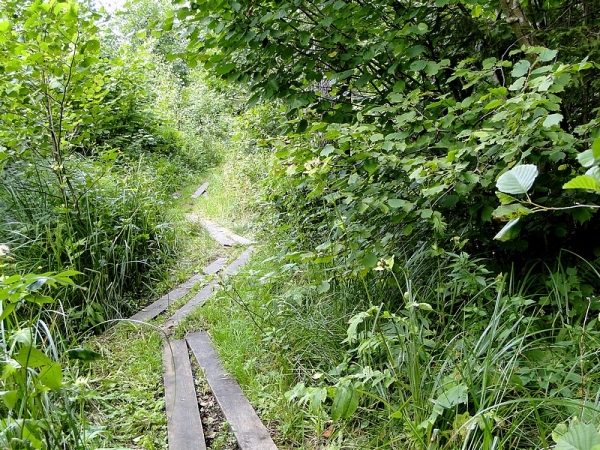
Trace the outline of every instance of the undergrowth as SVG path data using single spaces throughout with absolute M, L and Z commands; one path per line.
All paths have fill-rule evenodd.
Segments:
M 244 275 L 237 278 L 184 324 L 186 330 L 208 327 L 226 367 L 239 381 L 267 422 L 277 426 L 277 437 L 283 448 L 429 448 L 433 449 L 550 448 L 559 437 L 556 432 L 576 419 L 595 424 L 599 410 L 597 317 L 588 313 L 583 322 L 554 326 L 540 304 L 545 297 L 559 294 L 552 289 L 532 295 L 524 292 L 523 287 L 532 281 L 510 275 L 481 278 L 487 285 L 467 296 L 456 291 L 444 300 L 463 304 L 452 317 L 435 308 L 439 290 L 420 283 L 402 270 L 393 273 L 394 287 L 379 276 L 362 282 L 332 281 L 326 293 L 320 281 L 321 268 L 296 266 L 282 270 L 279 261 L 267 260 L 270 252 L 264 250 L 256 256 Z M 554 270 L 549 278 L 565 276 Z

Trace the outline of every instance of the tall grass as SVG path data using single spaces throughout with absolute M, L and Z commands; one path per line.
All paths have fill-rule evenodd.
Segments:
M 253 264 L 251 276 L 233 285 L 235 289 L 200 312 L 202 323 L 215 328 L 214 335 L 227 359 L 246 362 L 243 369 L 234 364 L 231 370 L 249 386 L 249 392 L 267 409 L 266 416 L 280 417 L 280 430 L 293 448 L 377 448 L 449 450 L 553 448 L 557 434 L 552 433 L 575 418 L 598 425 L 600 408 L 600 338 L 595 297 L 581 298 L 575 289 L 565 294 L 565 280 L 588 279 L 595 273 L 558 262 L 542 276 L 508 274 L 496 276 L 486 271 L 484 262 L 457 252 L 438 264 L 417 255 L 363 280 L 328 278 L 328 265 L 310 266 L 289 262 L 277 269 L 274 258 L 268 265 Z M 357 410 L 346 418 L 333 419 L 337 393 L 347 391 L 350 385 L 360 397 Z M 547 300 L 558 295 L 567 298 L 571 312 L 567 323 L 557 322 L 552 308 L 564 310 L 566 303 L 550 305 Z M 285 393 L 293 413 L 275 399 Z M 264 392 L 251 380 L 262 379 Z M 262 341 L 265 355 L 255 355 Z M 227 300 L 229 295 L 242 296 L 237 302 Z M 584 282 L 576 285 L 585 291 Z
M 19 272 L 77 270 L 85 275 L 81 281 L 85 289 L 66 288 L 56 295 L 63 300 L 63 307 L 73 326 L 81 330 L 110 318 L 119 317 L 129 313 L 138 306 L 135 297 L 150 289 L 152 284 L 161 278 L 164 265 L 172 258 L 177 247 L 177 240 L 173 224 L 166 207 L 169 191 L 161 188 L 169 183 L 161 183 L 142 162 L 134 166 L 118 167 L 108 170 L 83 158 L 73 157 L 70 162 L 71 183 L 78 197 L 73 199 L 69 209 L 47 191 L 44 181 L 50 176 L 39 171 L 38 183 L 33 183 L 16 163 L 8 172 L 6 187 L 0 190 L 0 195 L 5 213 L 0 227 L 0 241 L 7 243 L 13 250 L 15 261 L 12 269 Z
M 86 367 L 66 358 L 69 354 L 83 359 L 93 357 L 91 353 L 81 350 L 69 353 L 65 342 L 57 331 L 57 312 L 49 315 L 42 305 L 54 302 L 48 295 L 47 286 L 73 285 L 70 277 L 75 273 L 48 274 L 40 275 L 13 276 L 0 279 L 0 298 L 4 299 L 0 320 L 0 363 L 3 369 L 0 378 L 0 415 L 0 444 L 2 448 L 19 449 L 55 449 L 60 448 L 87 449 L 97 441 L 99 429 L 91 426 L 86 419 L 87 394 L 85 382 L 78 375 L 87 373 Z M 51 321 L 44 321 L 43 317 L 48 317 Z M 2 263 L 0 254 L 0 268 Z

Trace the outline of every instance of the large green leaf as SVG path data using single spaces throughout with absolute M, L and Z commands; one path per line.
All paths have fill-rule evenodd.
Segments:
M 557 114 L 551 114 L 546 117 L 543 123 L 543 126 L 549 128 L 555 125 L 558 125 L 563 120 L 563 116 L 561 114 L 555 113 Z
M 0 397 L 8 409 L 13 409 L 16 405 L 19 399 L 19 395 L 18 391 L 14 390 L 9 390 L 11 391 L 0 391 Z
M 600 138 L 596 138 L 593 142 L 592 147 L 593 156 L 600 159 Z
M 66 353 L 69 359 L 74 359 L 89 362 L 98 360 L 102 358 L 102 355 L 94 351 L 83 348 L 75 348 L 73 349 L 69 349 Z
M 337 388 L 333 402 L 331 414 L 331 418 L 335 421 L 341 418 L 349 418 L 357 410 L 359 398 L 358 392 L 356 389 L 350 382 Z
M 494 239 L 504 242 L 512 239 L 518 235 L 519 230 L 516 226 L 520 219 L 518 218 L 508 222 L 494 237 Z
M 1 309 L 0 317 L 0 321 L 4 320 L 7 317 L 14 311 L 18 303 L 2 302 Z
M 595 163 L 596 159 L 593 150 L 587 150 L 585 151 L 580 153 L 577 157 L 578 160 L 580 164 L 584 167 L 590 167 Z
M 530 66 L 530 62 L 526 60 L 521 60 L 516 63 L 513 68 L 512 73 L 511 73 L 513 77 L 518 78 L 528 73 Z
M 372 268 L 376 266 L 378 261 L 378 258 L 373 253 L 369 251 L 370 252 L 366 252 L 364 256 L 361 260 L 361 264 L 366 268 Z
M 452 408 L 458 405 L 467 403 L 468 399 L 468 387 L 464 384 L 460 384 L 450 388 L 442 393 L 434 402 L 437 405 L 445 409 Z
M 519 203 L 515 204 L 502 205 L 498 207 L 492 212 L 492 216 L 498 219 L 505 220 L 510 220 L 515 219 L 529 214 L 533 211 Z
M 552 60 L 556 57 L 557 53 L 557 50 L 553 49 L 543 49 L 540 53 L 537 59 L 542 62 L 547 62 Z
M 600 184 L 597 179 L 591 176 L 587 175 L 581 175 L 574 178 L 562 186 L 565 189 L 580 189 L 589 190 L 597 192 L 600 192 Z
M 43 367 L 40 372 L 40 380 L 44 385 L 53 390 L 58 390 L 62 388 L 62 367 L 58 362 L 54 362 L 53 364 Z
M 40 350 L 34 347 L 30 346 L 23 346 L 18 353 L 14 358 L 23 367 L 27 367 L 34 368 L 46 365 L 52 365 L 54 362 L 45 354 Z
M 499 191 L 508 194 L 523 194 L 529 191 L 533 184 L 538 174 L 538 170 L 535 165 L 527 164 L 519 165 L 514 167 L 500 176 L 497 181 L 496 186 Z
M 600 446 L 600 435 L 594 425 L 590 424 L 583 424 L 579 423 L 571 427 L 570 430 L 561 437 L 554 448 L 556 450 L 596 450 L 596 447 Z

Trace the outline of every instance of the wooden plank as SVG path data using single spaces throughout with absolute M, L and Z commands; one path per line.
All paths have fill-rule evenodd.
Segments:
M 184 296 L 200 281 L 207 275 L 211 275 L 216 273 L 224 266 L 227 261 L 227 258 L 219 258 L 205 268 L 201 274 L 196 274 L 188 280 L 180 285 L 151 304 L 144 308 L 134 315 L 130 317 L 131 320 L 146 321 L 154 318 L 163 312 L 173 303 Z
M 221 270 L 227 261 L 227 258 L 219 258 L 205 268 L 203 269 L 203 273 L 207 275 L 211 275 L 215 274 L 220 270 Z
M 200 331 L 187 336 L 186 340 L 203 371 L 212 391 L 216 398 L 227 421 L 231 426 L 241 450 L 278 450 L 268 431 L 243 393 L 237 382 L 225 373 L 213 346 L 207 333 Z
M 187 213 L 185 216 L 187 220 L 194 222 L 199 222 L 209 233 L 213 239 L 214 239 L 222 245 L 227 247 L 232 246 L 236 243 L 243 245 L 251 245 L 253 241 L 241 236 L 226 228 L 208 219 L 200 218 L 197 214 Z
M 236 243 L 228 237 L 223 228 L 216 224 L 212 222 L 205 219 L 199 219 L 202 226 L 207 230 L 211 237 L 215 240 L 220 244 L 227 247 L 233 246 Z
M 246 264 L 250 258 L 251 255 L 254 251 L 254 247 L 249 247 L 232 263 L 223 271 L 225 276 L 231 276 L 236 274 L 242 266 Z
M 180 322 L 197 307 L 203 304 L 206 300 L 212 296 L 214 288 L 218 285 L 218 279 L 210 283 L 202 289 L 184 305 L 177 311 L 164 323 L 164 327 L 169 328 L 174 326 Z
M 206 450 L 206 446 L 202 426 L 188 351 L 185 341 L 181 340 L 163 342 L 163 364 L 165 369 L 164 373 L 165 403 L 167 418 L 168 450 Z
M 222 226 L 215 223 L 208 219 L 202 219 L 198 218 L 201 224 L 210 232 L 211 229 L 217 233 L 229 239 L 242 245 L 248 245 L 252 244 L 252 241 L 235 233 L 232 231 Z
M 211 297 L 214 289 L 218 284 L 220 280 L 214 280 L 202 289 L 184 305 L 177 311 L 164 323 L 164 327 L 169 328 L 174 326 L 180 322 L 197 307 L 203 304 L 207 299 Z M 223 275 L 225 278 L 236 274 L 243 265 L 247 263 L 254 249 L 253 247 L 249 247 L 233 262 L 223 270 Z
M 206 192 L 209 185 L 209 183 L 208 182 L 204 182 L 194 193 L 191 197 L 192 199 L 196 199 Z

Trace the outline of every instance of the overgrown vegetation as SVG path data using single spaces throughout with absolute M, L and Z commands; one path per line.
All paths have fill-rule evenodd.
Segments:
M 546 448 L 592 450 L 600 444 L 599 338 L 598 204 L 600 151 L 598 79 L 598 2 L 594 0 L 455 0 L 173 1 L 134 0 L 124 15 L 103 16 L 85 2 L 48 0 L 0 1 L 0 160 L 3 182 L 0 186 L 2 381 L 1 443 L 8 448 L 82 448 L 117 445 L 165 448 L 160 389 L 159 339 L 150 329 L 120 328 L 93 345 L 106 358 L 89 371 L 89 361 L 99 356 L 72 343 L 85 331 L 135 311 L 146 297 L 169 284 L 179 254 L 185 271 L 197 270 L 212 251 L 201 231 L 179 226 L 182 212 L 193 205 L 172 198 L 189 191 L 192 178 L 223 161 L 221 168 L 206 175 L 212 186 L 201 212 L 265 244 L 248 272 L 225 286 L 215 298 L 182 325 L 179 332 L 208 326 L 230 370 L 245 388 L 283 448 L 528 449 Z M 97 426 L 112 420 L 120 424 L 107 429 Z
M 169 3 L 137 2 L 140 8 L 127 15 L 112 18 L 81 1 L 32 0 L 24 2 L 0 1 L 0 205 L 1 278 L 0 283 L 2 354 L 0 442 L 3 448 L 93 448 L 106 445 L 136 443 L 146 449 L 164 446 L 164 414 L 159 399 L 148 391 L 160 385 L 160 358 L 147 343 L 160 341 L 152 332 L 139 339 L 119 330 L 93 346 L 107 359 L 92 368 L 88 362 L 101 356 L 80 347 L 84 335 L 100 332 L 114 321 L 136 312 L 149 298 L 199 267 L 212 250 L 205 245 L 192 261 L 177 267 L 178 260 L 193 239 L 172 199 L 201 173 L 219 162 L 230 133 L 226 125 L 236 104 L 198 70 L 192 71 L 165 60 L 165 53 L 179 42 L 140 35 L 140 20 L 165 16 Z M 141 363 L 156 362 L 143 370 L 122 354 L 124 340 L 130 352 L 139 340 Z M 120 358 L 128 367 L 121 372 L 112 362 Z M 135 374 L 137 386 L 123 380 Z M 53 286 L 53 301 L 48 295 L 48 286 Z M 121 426 L 109 425 L 117 417 Z M 154 417 L 143 408 L 154 409 Z
M 598 131 L 597 62 L 597 1 L 526 2 L 451 0 L 419 2 L 322 0 L 307 2 L 177 2 L 181 33 L 191 41 L 182 55 L 192 64 L 200 64 L 223 79 L 249 86 L 253 94 L 248 104 L 282 105 L 287 121 L 274 116 L 257 143 L 277 159 L 263 187 L 269 201 L 263 224 L 279 245 L 274 267 L 259 268 L 202 313 L 222 341 L 222 351 L 236 362 L 249 361 L 259 337 L 270 351 L 247 370 L 233 364 L 231 368 L 266 405 L 267 417 L 278 418 L 291 447 L 376 448 L 591 448 L 598 435 L 597 340 L 598 283 L 597 258 Z M 259 367 L 269 367 L 277 374 L 263 381 L 273 389 L 264 394 L 254 387 Z M 286 393 L 293 415 L 271 392 Z

